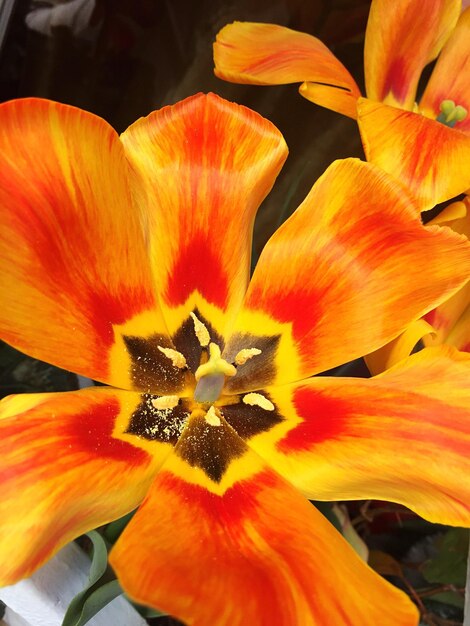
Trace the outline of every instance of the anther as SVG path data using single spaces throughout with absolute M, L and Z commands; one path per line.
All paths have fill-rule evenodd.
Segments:
M 208 424 L 212 426 L 219 426 L 221 425 L 221 421 L 213 405 L 211 405 L 211 406 L 205 415 L 205 419 Z
M 210 342 L 210 336 L 209 332 L 207 328 L 197 317 L 192 311 L 190 315 L 193 320 L 194 326 L 194 330 L 197 338 L 199 342 L 202 347 L 207 347 Z
M 186 359 L 183 354 L 174 349 L 161 347 L 162 346 L 157 346 L 160 351 L 168 358 L 172 361 L 173 366 L 178 367 L 176 368 L 183 369 L 187 367 Z
M 247 348 L 239 351 L 235 357 L 234 363 L 239 366 L 245 364 L 248 360 L 257 355 L 261 354 L 262 350 L 255 348 Z
M 151 399 L 151 403 L 154 408 L 158 410 L 170 409 L 174 408 L 178 405 L 179 401 L 179 397 L 175 395 L 171 395 L 167 396 L 162 396 Z
M 275 408 L 274 404 L 267 398 L 261 394 L 257 393 L 249 393 L 242 398 L 243 402 L 248 405 L 254 406 L 258 406 L 264 410 L 273 411 Z

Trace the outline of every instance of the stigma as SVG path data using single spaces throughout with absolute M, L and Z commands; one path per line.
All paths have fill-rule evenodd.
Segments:
M 466 108 L 460 105 L 456 105 L 453 100 L 443 100 L 440 105 L 440 113 L 436 119 L 440 122 L 447 126 L 452 128 L 459 122 L 463 121 L 467 116 L 468 112 Z

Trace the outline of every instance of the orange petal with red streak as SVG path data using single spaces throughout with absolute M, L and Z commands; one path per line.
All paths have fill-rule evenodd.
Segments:
M 418 612 L 408 598 L 373 572 L 315 508 L 249 450 L 231 429 L 223 422 L 218 426 L 206 426 L 219 431 L 213 446 L 207 449 L 207 462 L 214 466 L 235 446 L 238 456 L 232 461 L 234 481 L 224 487 L 224 480 L 201 482 L 200 458 L 202 441 L 195 443 L 187 461 L 182 459 L 177 447 L 158 475 L 146 499 L 118 541 L 110 555 L 110 560 L 126 592 L 136 601 L 159 608 L 181 619 L 189 626 L 240 626 L 248 624 L 281 626 L 327 624 L 346 626 L 415 626 Z
M 217 35 L 214 50 L 215 73 L 218 77 L 231 82 L 265 85 L 271 85 L 310 81 L 343 88 L 358 96 L 360 92 L 353 78 L 342 64 L 324 44 L 316 37 L 281 26 L 272 24 L 245 22 L 234 22 L 221 29 Z
M 452 297 L 426 315 L 427 322 L 432 325 L 435 331 L 434 335 L 425 337 L 424 342 L 426 346 L 438 345 L 444 343 L 450 344 L 463 351 L 470 352 L 470 281 Z M 454 231 L 469 237 L 470 233 L 470 199 L 467 195 L 462 204 L 468 209 L 465 216 L 445 222 Z
M 321 500 L 379 499 L 401 503 L 432 522 L 461 526 L 470 526 L 470 486 L 468 480 L 456 480 L 456 476 L 467 477 L 470 471 L 470 356 L 450 348 L 427 348 L 407 359 L 386 372 L 371 379 L 317 377 L 294 385 L 267 389 L 270 399 L 284 419 L 267 432 L 258 434 L 249 441 L 249 445 L 310 498 Z
M 440 112 L 440 104 L 445 100 L 452 100 L 457 105 L 463 106 L 467 111 L 467 118 L 457 123 L 456 127 L 459 131 L 470 134 L 470 82 L 468 78 L 470 71 L 470 6 L 462 14 L 455 29 L 441 52 L 419 105 L 422 112 L 431 117 L 437 117 Z
M 415 101 L 418 82 L 422 71 L 429 62 L 436 58 L 455 25 L 459 16 L 461 4 L 460 0 L 427 0 L 423 3 L 419 3 L 414 0 L 372 0 L 366 34 L 364 55 L 365 65 L 366 93 L 371 100 L 383 101 L 401 108 L 412 110 Z
M 4 158 L 0 174 L 0 261 L 1 267 L 0 296 L 3 303 L 0 312 L 0 335 L 2 339 L 34 357 L 93 378 L 127 388 L 136 386 L 131 373 L 132 362 L 125 343 L 125 336 L 143 336 L 158 333 L 164 342 L 166 331 L 152 287 L 151 270 L 141 226 L 141 216 L 132 199 L 128 164 L 118 134 L 101 118 L 76 108 L 40 99 L 26 99 L 8 102 L 0 106 L 0 150 Z
M 437 204 L 450 199 L 466 191 L 470 186 L 470 169 L 468 165 L 470 158 L 470 137 L 455 128 L 451 128 L 416 113 L 405 111 L 366 99 L 360 99 L 358 103 L 358 121 L 367 160 L 377 165 L 392 175 L 403 184 L 408 186 L 416 200 L 420 211 L 428 210 Z
M 254 273 L 243 308 L 235 324 L 233 333 L 224 353 L 230 358 L 244 348 L 258 348 L 265 352 L 251 359 L 236 376 L 227 381 L 227 393 L 239 392 L 302 379 L 373 351 L 401 333 L 408 324 L 447 298 L 467 281 L 470 269 L 470 245 L 466 239 L 446 228 L 423 227 L 411 199 L 400 185 L 376 166 L 353 159 L 335 162 L 316 183 L 302 205 L 281 227 L 266 245 Z M 264 349 L 263 337 L 271 337 L 271 344 Z M 421 280 L 424 265 L 427 269 L 427 281 Z M 251 373 L 249 377 L 242 378 L 243 371 Z
M 2 496 L 0 507 L 0 585 L 7 585 L 29 575 L 67 543 L 82 533 L 115 519 L 134 509 L 143 499 L 152 479 L 171 447 L 169 443 L 144 439 L 128 431 L 132 416 L 141 402 L 140 394 L 101 387 L 74 392 L 47 394 L 28 394 L 6 398 L 0 404 L 0 481 Z
M 281 134 L 271 123 L 249 109 L 226 101 L 213 94 L 205 95 L 200 94 L 175 105 L 155 112 L 133 124 L 121 137 L 128 158 L 136 174 L 138 194 L 136 201 L 144 209 L 152 264 L 161 304 L 170 332 L 174 333 L 195 309 L 216 328 L 219 333 L 223 333 L 243 298 L 249 278 L 252 229 L 255 214 L 259 205 L 269 191 L 287 155 L 287 149 Z

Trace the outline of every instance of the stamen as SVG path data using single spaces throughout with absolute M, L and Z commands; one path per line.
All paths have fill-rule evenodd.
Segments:
M 199 342 L 202 347 L 207 347 L 210 342 L 210 336 L 209 332 L 207 328 L 197 317 L 192 311 L 190 315 L 193 320 L 194 326 L 194 330 L 197 338 Z
M 162 346 L 157 346 L 160 351 L 168 358 L 172 361 L 173 366 L 178 367 L 176 368 L 183 369 L 187 367 L 186 359 L 183 354 L 174 349 L 161 347 Z
M 208 424 L 212 426 L 220 426 L 221 422 L 220 418 L 217 414 L 215 409 L 213 405 L 211 405 L 211 406 L 205 415 L 205 419 Z
M 443 100 L 440 105 L 440 113 L 436 120 L 452 128 L 459 122 L 464 120 L 467 116 L 468 112 L 466 108 L 460 105 L 455 105 L 455 102 L 451 100 Z
M 258 406 L 264 410 L 273 411 L 275 408 L 274 404 L 267 398 L 261 394 L 257 393 L 249 393 L 243 397 L 243 402 L 248 405 L 254 406 Z
M 173 409 L 178 405 L 179 401 L 179 397 L 175 395 L 171 395 L 169 396 L 162 396 L 151 399 L 151 403 L 154 408 L 158 410 Z
M 209 345 L 209 360 L 205 363 L 199 366 L 195 373 L 196 381 L 199 381 L 203 376 L 214 375 L 218 375 L 222 374 L 230 377 L 236 375 L 236 368 L 221 357 L 221 352 L 219 346 L 212 342 Z
M 234 361 L 236 365 L 243 365 L 250 359 L 255 356 L 259 355 L 262 351 L 256 348 L 246 348 L 248 349 L 243 349 L 239 351 L 235 357 Z

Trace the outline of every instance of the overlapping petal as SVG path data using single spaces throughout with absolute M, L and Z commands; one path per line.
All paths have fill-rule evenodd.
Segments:
M 468 240 L 445 228 L 422 226 L 412 201 L 401 186 L 375 166 L 353 159 L 335 162 L 317 182 L 301 207 L 274 235 L 265 247 L 254 273 L 245 302 L 225 351 L 229 359 L 241 348 L 256 347 L 263 350 L 262 339 L 268 335 L 271 339 L 264 358 L 262 353 L 242 367 L 246 368 L 227 383 L 227 392 L 237 392 L 297 380 L 328 369 L 370 352 L 398 335 L 408 324 L 454 293 L 468 279 L 470 258 Z M 422 267 L 427 267 L 427 281 L 422 280 Z
M 146 440 L 128 431 L 131 417 L 138 409 L 141 399 L 140 394 L 101 387 L 74 392 L 12 396 L 0 402 L 0 479 L 2 496 L 0 506 L 0 585 L 11 584 L 33 572 L 65 544 L 84 532 L 117 518 L 135 508 L 143 499 L 153 477 L 172 446 L 168 443 L 156 440 Z
M 434 329 L 434 334 L 424 338 L 425 346 L 438 345 L 445 343 L 452 345 L 463 351 L 470 351 L 470 283 L 467 283 L 462 289 L 435 309 L 426 314 L 426 320 Z M 470 199 L 467 195 L 462 203 L 454 203 L 454 205 L 461 205 L 466 208 L 466 215 L 452 219 L 445 222 L 452 230 L 470 237 Z
M 198 450 L 189 458 L 179 444 L 158 475 L 147 497 L 111 553 L 110 560 L 128 594 L 137 601 L 160 608 L 178 617 L 190 626 L 240 626 L 247 624 L 284 626 L 326 624 L 341 626 L 374 626 L 378 623 L 391 626 L 413 626 L 418 622 L 416 609 L 405 595 L 375 574 L 322 516 L 287 483 L 252 453 L 223 420 L 219 426 L 205 425 L 206 435 L 198 438 Z M 230 454 L 232 459 L 226 471 L 233 477 L 210 480 L 201 468 L 207 443 L 206 437 L 211 439 L 210 455 L 216 466 Z M 217 430 L 217 435 L 209 435 L 210 429 Z M 334 564 L 330 570 L 325 563 Z
M 379 374 L 390 368 L 397 363 L 411 355 L 421 340 L 425 341 L 427 336 L 435 336 L 434 328 L 423 318 L 412 322 L 403 333 L 377 350 L 363 357 L 370 372 L 373 376 Z M 432 311 L 426 316 L 427 317 L 432 314 Z
M 0 169 L 0 259 L 2 270 L 0 281 L 0 337 L 9 343 L 35 357 L 93 378 L 127 388 L 140 385 L 130 375 L 132 363 L 125 343 L 125 336 L 143 336 L 158 332 L 164 342 L 165 326 L 153 292 L 150 266 L 138 213 L 133 208 L 127 162 L 117 134 L 104 120 L 73 107 L 38 99 L 15 100 L 1 105 L 0 149 L 2 162 Z
M 358 103 L 358 121 L 367 160 L 377 165 L 392 175 L 411 190 L 420 211 L 429 209 L 439 203 L 459 195 L 470 188 L 470 137 L 455 128 L 450 128 L 436 121 L 415 113 L 402 110 L 366 99 L 360 99 Z
M 213 94 L 195 96 L 171 107 L 166 107 L 133 124 L 121 137 L 128 158 L 136 175 L 134 190 L 136 203 L 144 209 L 147 221 L 146 230 L 152 265 L 162 308 L 170 330 L 173 334 L 195 308 L 222 333 L 242 300 L 249 278 L 252 226 L 257 208 L 271 188 L 287 154 L 287 148 L 280 132 L 269 122 L 251 110 L 225 101 Z
M 420 110 L 425 114 L 431 117 L 437 117 L 440 112 L 440 105 L 444 100 L 451 99 L 458 105 L 463 106 L 468 112 L 467 117 L 458 123 L 458 128 L 461 132 L 470 133 L 470 82 L 468 78 L 470 73 L 470 6 L 462 14 L 455 29 L 442 51 L 437 61 L 420 102 Z
M 359 97 L 360 92 L 353 78 L 342 64 L 324 44 L 316 37 L 281 26 L 272 24 L 245 22 L 235 22 L 224 27 L 217 35 L 214 50 L 215 73 L 218 77 L 231 82 L 267 85 L 309 81 L 346 89 Z
M 344 89 L 331 87 L 327 85 L 309 82 L 301 84 L 299 89 L 299 93 L 308 100 L 318 105 L 342 114 L 354 119 L 357 119 L 357 101 L 361 94 Z
M 416 91 L 421 73 L 425 66 L 437 56 L 455 25 L 459 16 L 461 4 L 460 0 L 427 0 L 423 4 L 412 0 L 373 0 L 369 14 L 364 51 L 366 88 L 367 96 L 373 100 L 382 101 L 405 109 L 412 110 L 416 97 Z
M 432 522 L 464 526 L 470 525 L 470 486 L 467 480 L 457 480 L 456 476 L 467 476 L 470 470 L 470 392 L 468 382 L 470 374 L 470 356 L 448 347 L 426 349 L 410 357 L 390 370 L 372 379 L 358 379 L 317 377 L 294 385 L 266 389 L 278 413 L 286 418 L 271 429 L 250 439 L 249 444 L 274 467 L 311 498 L 322 500 L 345 499 L 378 499 L 401 503 Z

